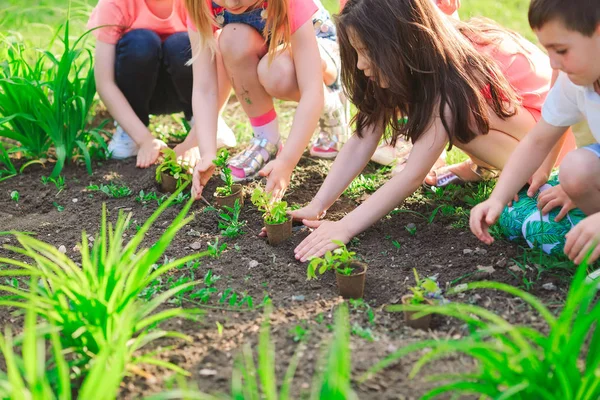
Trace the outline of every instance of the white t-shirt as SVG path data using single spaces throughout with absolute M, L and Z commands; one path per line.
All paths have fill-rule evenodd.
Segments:
M 549 92 L 542 109 L 542 118 L 549 124 L 562 127 L 571 126 L 585 119 L 596 141 L 600 144 L 600 95 L 594 90 L 593 86 L 579 86 L 570 81 L 567 75 L 561 72 L 555 84 Z

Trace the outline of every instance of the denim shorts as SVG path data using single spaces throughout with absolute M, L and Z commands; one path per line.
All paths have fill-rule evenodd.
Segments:
M 592 152 L 598 156 L 600 159 L 600 143 L 596 143 L 589 145 L 582 148 Z

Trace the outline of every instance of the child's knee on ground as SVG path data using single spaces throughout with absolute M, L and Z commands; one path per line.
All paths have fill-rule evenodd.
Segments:
M 579 207 L 583 207 L 587 214 L 600 211 L 600 199 L 598 195 L 600 186 L 600 158 L 593 153 L 584 149 L 579 149 L 568 154 L 564 159 L 560 168 L 559 177 L 562 187 L 567 194 Z M 597 204 L 595 210 L 592 203 Z M 591 204 L 591 210 L 589 205 Z

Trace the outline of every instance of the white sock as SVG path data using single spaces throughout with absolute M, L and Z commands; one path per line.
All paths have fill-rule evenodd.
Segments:
M 279 143 L 280 136 L 279 129 L 278 118 L 276 118 L 264 125 L 258 126 L 252 126 L 255 137 L 260 138 L 265 138 L 269 142 L 275 144 Z

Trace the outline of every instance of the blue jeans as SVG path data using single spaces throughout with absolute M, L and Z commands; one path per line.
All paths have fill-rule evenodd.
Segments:
M 123 35 L 116 45 L 115 74 L 116 83 L 126 98 L 138 117 L 145 125 L 149 125 L 149 114 L 157 115 L 184 112 L 187 119 L 192 118 L 192 67 L 184 65 L 191 57 L 191 47 L 187 32 L 174 33 L 162 42 L 158 34 L 150 30 L 140 29 L 130 31 Z

